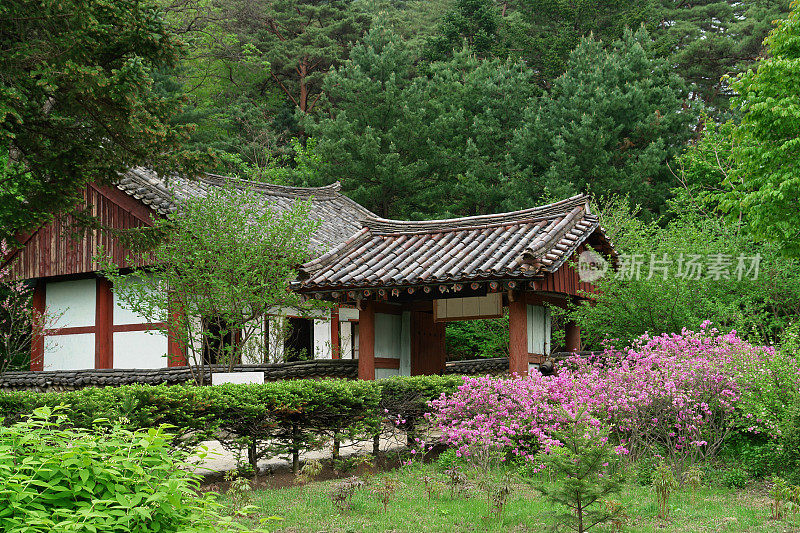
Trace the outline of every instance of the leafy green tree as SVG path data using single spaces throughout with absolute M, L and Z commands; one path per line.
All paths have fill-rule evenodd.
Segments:
M 527 198 L 540 198 L 543 191 L 553 191 L 562 195 L 569 189 L 587 191 L 601 195 L 630 193 L 632 199 L 650 213 L 662 212 L 670 190 L 677 182 L 670 168 L 674 157 L 682 150 L 691 133 L 690 125 L 696 123 L 696 110 L 685 105 L 689 92 L 688 87 L 672 70 L 668 61 L 654 57 L 651 51 L 651 40 L 643 28 L 635 33 L 626 30 L 624 37 L 605 49 L 600 41 L 593 38 L 584 39 L 570 56 L 565 73 L 555 81 L 549 94 L 525 112 L 524 125 L 517 133 L 513 151 L 520 179 L 518 189 L 525 192 Z
M 6 238 L 17 230 L 28 230 L 57 211 L 71 208 L 79 198 L 84 184 L 91 181 L 108 182 L 131 165 L 145 162 L 156 164 L 166 153 L 176 150 L 184 128 L 171 126 L 170 120 L 180 108 L 179 97 L 161 94 L 154 89 L 154 71 L 174 67 L 180 53 L 178 40 L 169 31 L 161 12 L 148 0 L 124 0 L 108 3 L 49 0 L 38 2 L 11 0 L 0 5 L 0 136 L 0 227 L 0 238 Z
M 659 0 L 653 8 L 647 24 L 652 29 L 657 54 L 662 57 L 668 57 L 675 66 L 675 72 L 697 88 L 693 96 L 701 98 L 714 112 L 725 112 L 728 108 L 728 100 L 731 95 L 730 87 L 721 79 L 727 75 L 733 75 L 748 69 L 764 52 L 763 41 L 775 20 L 786 16 L 789 3 L 785 0 L 703 0 L 688 2 L 669 0 Z
M 493 319 L 486 319 L 452 322 L 447 324 L 446 335 L 447 356 L 449 360 L 470 359 L 482 357 L 490 358 L 499 357 L 507 357 L 509 344 L 508 317 Z
M 415 57 L 421 57 L 429 39 L 435 35 L 440 21 L 453 7 L 456 0 L 354 0 L 354 8 L 369 16 L 373 23 L 380 22 L 400 37 Z
M 412 56 L 393 32 L 379 25 L 370 30 L 361 42 L 354 47 L 349 60 L 327 77 L 324 87 L 328 99 L 332 102 L 330 115 L 324 114 L 316 121 L 307 121 L 306 130 L 318 141 L 318 152 L 321 157 L 321 174 L 324 181 L 341 181 L 344 190 L 365 206 L 381 215 L 398 214 L 401 210 L 400 201 L 408 206 L 413 204 L 415 181 L 424 162 L 415 158 L 415 148 L 419 140 L 418 132 L 422 125 L 418 117 L 419 106 L 412 99 L 411 82 L 413 78 Z
M 661 225 L 656 221 L 644 222 L 625 201 L 616 200 L 599 208 L 604 227 L 620 255 L 617 273 L 610 272 L 596 282 L 600 290 L 593 303 L 579 306 L 571 311 L 570 318 L 582 327 L 584 344 L 591 349 L 601 349 L 603 339 L 615 339 L 622 346 L 646 332 L 655 335 L 680 332 L 682 328 L 698 328 L 706 319 L 722 330 L 735 329 L 741 335 L 756 342 L 780 342 L 786 328 L 800 318 L 800 262 L 782 256 L 777 245 L 756 243 L 736 220 L 728 220 L 711 206 L 699 203 L 693 190 L 676 190 L 676 198 L 670 202 L 669 220 Z
M 161 1 L 171 32 L 179 36 L 185 44 L 186 53 L 176 67 L 157 75 L 156 81 L 166 94 L 184 94 L 187 100 L 183 112 L 173 120 L 175 124 L 192 123 L 194 127 L 187 144 L 196 150 L 213 154 L 207 170 L 229 175 L 246 175 L 252 179 L 260 179 L 267 169 L 276 164 L 285 154 L 290 135 L 297 135 L 293 117 L 286 123 L 279 120 L 287 115 L 285 98 L 272 81 L 270 65 L 262 50 L 256 47 L 261 29 L 255 19 L 260 11 L 255 2 L 219 2 L 215 0 L 185 0 L 178 2 Z
M 771 56 L 760 61 L 756 70 L 750 70 L 735 80 L 732 87 L 739 93 L 732 103 L 742 112 L 741 122 L 733 131 L 735 168 L 725 183 L 733 190 L 723 196 L 722 207 L 736 217 L 741 213 L 746 218 L 749 230 L 758 237 L 777 242 L 786 254 L 800 257 L 800 211 L 797 206 L 800 195 L 800 172 L 796 163 L 800 155 L 797 134 L 800 123 L 800 109 L 796 103 L 800 94 L 800 5 L 793 3 L 793 10 L 787 19 L 779 22 L 766 41 Z
M 185 200 L 176 212 L 155 221 L 151 233 L 160 237 L 156 246 L 146 246 L 155 266 L 148 272 L 123 273 L 106 259 L 104 271 L 114 284 L 115 294 L 133 310 L 150 321 L 168 324 L 171 334 L 187 353 L 190 365 L 199 366 L 213 362 L 231 367 L 241 361 L 242 351 L 249 341 L 261 328 L 261 319 L 272 309 L 286 307 L 305 309 L 316 303 L 304 304 L 297 293 L 287 290 L 295 275 L 295 267 L 311 258 L 311 235 L 318 224 L 309 218 L 310 202 L 297 202 L 289 209 L 280 211 L 262 203 L 258 192 L 226 185 L 214 190 L 204 197 Z M 216 361 L 209 361 L 206 356 L 210 351 L 216 355 Z M 203 327 L 200 318 L 213 327 Z M 203 379 L 201 371 L 196 377 Z
M 451 55 L 453 51 L 461 48 L 464 41 L 469 49 L 480 57 L 488 57 L 501 53 L 500 31 L 501 17 L 494 0 L 457 0 L 453 10 L 447 13 L 439 24 L 437 34 L 431 37 L 428 44 L 428 53 L 432 59 L 443 59 Z
M 426 214 L 444 217 L 455 215 L 474 215 L 495 212 L 506 207 L 515 196 L 514 188 L 510 188 L 508 152 L 514 140 L 515 132 L 523 126 L 524 116 L 522 110 L 531 105 L 539 91 L 533 82 L 532 73 L 523 63 L 493 59 L 480 60 L 465 49 L 456 53 L 449 60 L 430 63 L 427 77 L 415 79 L 415 87 L 419 100 L 427 103 L 424 107 L 425 142 L 418 153 L 427 162 L 426 175 L 434 182 L 416 193 Z

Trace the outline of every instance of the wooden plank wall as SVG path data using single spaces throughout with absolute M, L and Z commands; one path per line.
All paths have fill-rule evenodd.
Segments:
M 542 281 L 537 282 L 537 290 L 542 291 L 562 293 L 568 294 L 572 296 L 583 296 L 584 292 L 593 294 L 597 294 L 598 290 L 594 284 L 581 281 L 577 269 L 571 263 L 577 260 L 580 253 L 585 250 L 585 246 L 581 246 L 566 263 L 561 266 L 556 272 L 547 274 Z
M 94 258 L 102 246 L 116 264 L 122 267 L 141 266 L 147 263 L 139 254 L 133 261 L 128 261 L 129 251 L 112 232 L 92 229 L 82 229 L 76 218 L 69 214 L 61 214 L 35 231 L 11 261 L 11 274 L 17 279 L 28 279 L 89 273 L 98 270 L 98 265 Z M 89 185 L 84 192 L 83 207 L 88 207 L 92 215 L 96 217 L 102 226 L 120 230 L 149 226 L 151 222 L 149 208 L 114 187 Z

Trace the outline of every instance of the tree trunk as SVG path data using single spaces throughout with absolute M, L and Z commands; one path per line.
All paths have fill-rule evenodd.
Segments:
M 300 92 L 298 101 L 300 110 L 304 113 L 307 113 L 308 101 L 308 88 L 306 84 L 306 79 L 308 74 L 307 59 L 305 57 L 301 59 L 299 71 L 299 82 Z
M 293 436 L 292 437 L 292 471 L 295 476 L 299 474 L 299 439 L 300 435 L 299 428 L 297 424 L 293 424 L 292 429 Z
M 253 437 L 248 444 L 248 460 L 254 471 L 257 475 L 258 470 L 257 459 L 256 441 Z
M 333 447 L 332 456 L 333 460 L 339 459 L 340 455 L 340 435 L 338 431 L 334 433 L 333 443 Z

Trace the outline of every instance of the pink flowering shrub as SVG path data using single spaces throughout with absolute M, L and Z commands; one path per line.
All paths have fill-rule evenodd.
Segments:
M 39 312 L 32 307 L 32 289 L 22 282 L 11 279 L 10 269 L 6 267 L 0 270 L 0 372 L 30 368 L 31 342 L 46 329 L 51 328 L 55 318 Z M 11 251 L 5 243 L 0 240 L 0 259 L 5 258 Z
M 466 378 L 456 392 L 431 402 L 429 417 L 441 433 L 443 442 L 455 448 L 460 455 L 467 455 L 476 447 L 495 447 L 532 461 L 537 451 L 559 444 L 554 436 L 569 419 L 585 409 L 588 414 L 587 423 L 598 428 L 607 427 L 620 446 L 617 453 L 647 454 L 659 449 L 669 454 L 679 469 L 687 462 L 693 463 L 716 453 L 727 435 L 736 428 L 740 417 L 737 409 L 748 386 L 744 378 L 774 355 L 774 349 L 752 346 L 734 333 L 722 334 L 704 323 L 700 332 L 684 331 L 680 334 L 642 337 L 622 351 L 609 346 L 601 356 L 590 359 L 575 357 L 560 364 L 557 376 L 544 376 L 535 372 L 527 378 L 506 379 L 493 377 Z

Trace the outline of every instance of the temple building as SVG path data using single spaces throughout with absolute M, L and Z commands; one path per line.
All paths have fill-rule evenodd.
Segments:
M 106 230 L 87 230 L 71 215 L 59 215 L 29 234 L 18 236 L 21 246 L 3 260 L 14 278 L 34 284 L 33 304 L 57 319 L 32 346 L 31 370 L 62 370 L 114 368 L 158 368 L 185 364 L 186 359 L 164 323 L 150 323 L 130 310 L 114 293 L 111 283 L 102 276 L 96 257 L 101 248 L 119 267 L 132 269 L 149 266 L 145 254 L 131 254 L 117 231 L 150 226 L 154 217 L 163 217 L 179 208 L 181 201 L 192 196 L 201 196 L 226 182 L 257 192 L 265 204 L 278 209 L 286 208 L 297 200 L 311 200 L 311 217 L 321 222 L 312 237 L 311 246 L 316 253 L 322 253 L 343 242 L 360 229 L 360 220 L 373 216 L 371 212 L 340 193 L 338 184 L 316 188 L 286 187 L 208 175 L 192 180 L 172 178 L 167 182 L 148 169 L 136 168 L 124 174 L 114 186 L 90 185 L 84 190 L 83 205 Z M 265 362 L 282 361 L 286 356 L 324 358 L 357 356 L 357 310 L 318 311 L 315 317 L 281 308 L 264 319 L 261 351 Z M 337 349 L 333 348 L 332 335 L 337 338 Z M 290 332 L 276 339 L 276 332 Z
M 368 217 L 355 235 L 320 257 L 303 265 L 295 289 L 308 297 L 333 301 L 359 309 L 359 378 L 370 379 L 393 376 L 439 373 L 445 368 L 445 325 L 448 321 L 502 317 L 506 308 L 509 316 L 509 371 L 523 375 L 544 362 L 552 350 L 552 330 L 551 309 L 589 298 L 597 290 L 591 283 L 581 280 L 577 267 L 569 262 L 590 249 L 613 257 L 614 251 L 600 225 L 599 218 L 590 212 L 589 197 L 580 195 L 553 204 L 514 212 L 443 220 L 402 221 Z M 564 324 L 567 351 L 580 351 L 580 331 L 573 323 Z
M 130 270 L 149 266 L 146 254 L 132 254 L 120 237 L 120 231 L 151 226 L 154 219 L 173 213 L 186 198 L 202 196 L 226 183 L 256 191 L 265 205 L 282 210 L 299 200 L 311 200 L 311 217 L 321 222 L 310 243 L 316 258 L 299 267 L 299 276 L 292 288 L 306 297 L 334 302 L 333 310 L 317 311 L 314 316 L 281 308 L 264 318 L 255 363 L 278 362 L 297 357 L 358 359 L 359 378 L 366 379 L 442 372 L 446 359 L 445 326 L 449 321 L 509 317 L 509 370 L 523 374 L 543 363 L 554 347 L 552 310 L 590 297 L 597 289 L 579 275 L 575 262 L 590 249 L 612 257 L 614 252 L 585 196 L 577 196 L 545 206 L 507 213 L 428 221 L 384 220 L 340 193 L 338 184 L 315 188 L 285 187 L 211 175 L 191 180 L 174 177 L 167 182 L 151 171 L 136 167 L 123 175 L 114 186 L 90 185 L 84 190 L 83 205 L 104 229 L 83 229 L 73 215 L 58 215 L 29 234 L 18 236 L 21 246 L 2 261 L 16 278 L 34 285 L 34 306 L 59 318 L 32 345 L 31 370 L 146 369 L 186 365 L 186 357 L 167 324 L 147 322 L 116 297 L 112 284 L 102 276 L 96 257 L 101 249 L 117 265 Z M 568 351 L 580 350 L 580 331 L 572 324 L 564 323 L 565 347 Z

